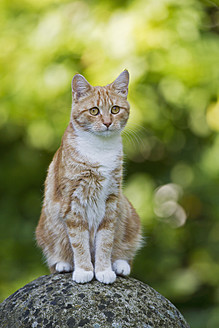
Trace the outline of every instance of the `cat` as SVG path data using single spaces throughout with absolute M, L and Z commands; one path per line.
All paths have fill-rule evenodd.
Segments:
M 56 152 L 50 165 L 45 183 L 44 201 L 40 218 L 36 231 L 37 244 L 42 248 L 51 272 L 73 272 L 73 280 L 78 283 L 85 283 L 90 281 L 95 277 L 99 281 L 106 284 L 114 283 L 117 274 L 125 276 L 130 274 L 130 268 L 134 255 L 141 245 L 141 226 L 139 217 L 131 204 L 122 192 L 122 177 L 123 153 L 121 137 L 121 132 L 125 126 L 129 116 L 130 106 L 127 100 L 129 79 L 129 72 L 125 69 L 114 82 L 102 87 L 97 86 L 92 87 L 82 75 L 76 74 L 72 81 L 72 109 L 69 124 L 63 136 L 60 148 Z

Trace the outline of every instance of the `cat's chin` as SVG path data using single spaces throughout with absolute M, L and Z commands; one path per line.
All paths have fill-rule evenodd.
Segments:
M 109 138 L 111 137 L 120 135 L 121 131 L 115 130 L 107 130 L 109 129 L 102 131 L 92 131 L 93 134 L 100 137 Z

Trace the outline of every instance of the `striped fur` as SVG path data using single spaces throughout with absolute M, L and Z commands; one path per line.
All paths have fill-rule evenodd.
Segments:
M 64 134 L 60 148 L 56 152 L 48 170 L 48 174 L 46 179 L 44 201 L 40 219 L 36 231 L 37 244 L 42 248 L 51 272 L 60 272 L 73 271 L 73 280 L 79 283 L 91 281 L 95 273 L 95 278 L 104 283 L 112 283 L 116 278 L 116 274 L 128 275 L 133 257 L 140 246 L 141 238 L 141 230 L 139 217 L 130 203 L 122 193 L 122 159 L 123 155 L 121 138 L 120 134 L 128 119 L 129 113 L 129 105 L 127 98 L 129 74 L 124 70 L 113 83 L 103 87 L 92 87 L 83 76 L 76 74 L 72 81 L 72 109 L 70 122 Z M 113 106 L 119 106 L 119 112 L 114 115 L 111 111 Z M 93 116 L 90 112 L 90 108 L 98 108 L 98 114 Z

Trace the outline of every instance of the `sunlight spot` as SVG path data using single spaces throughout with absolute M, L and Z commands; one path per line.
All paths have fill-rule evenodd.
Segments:
M 160 217 L 169 217 L 174 214 L 177 208 L 177 203 L 174 201 L 170 200 L 168 201 L 163 202 L 165 203 L 160 203 L 158 207 L 155 208 L 155 214 Z
M 41 20 L 36 30 L 35 30 L 33 35 L 31 35 L 31 40 L 30 38 L 31 43 L 35 48 L 40 47 L 46 47 L 46 48 L 53 43 L 57 42 L 57 37 L 61 29 L 62 25 L 62 23 L 61 18 L 59 14 L 54 12 L 55 13 L 50 13 L 41 18 Z
M 189 11 L 183 11 L 185 12 L 181 15 L 181 19 L 179 19 L 177 26 L 177 31 L 179 35 L 183 40 L 191 42 L 192 41 L 196 41 L 199 37 L 199 32 L 197 27 L 197 23 L 195 21 L 194 17 L 189 17 L 187 16 L 191 16 Z
M 153 211 L 152 201 L 154 185 L 153 182 L 150 177 L 145 174 L 134 174 L 125 184 L 125 188 L 124 193 L 127 197 L 132 203 L 137 212 L 140 216 L 143 223 L 148 224 L 153 221 L 153 216 L 154 218 Z
M 175 291 L 176 294 L 185 295 L 189 295 L 196 291 L 200 283 L 200 281 L 196 272 L 194 271 L 196 270 L 186 269 L 182 269 L 173 273 L 172 277 L 171 278 L 171 282 L 172 286 L 171 289 Z
M 41 149 L 49 149 L 53 146 L 54 140 L 54 132 L 51 126 L 45 121 L 39 121 L 37 122 L 33 122 L 33 123 L 29 125 L 27 133 L 27 138 L 30 144 L 35 147 Z
M 173 184 L 168 184 L 162 186 L 156 190 L 154 198 L 154 213 L 160 218 L 161 218 L 173 228 L 177 228 L 184 225 L 186 221 L 187 217 L 185 211 L 182 207 L 182 206 L 178 204 L 179 197 L 182 195 L 182 189 L 179 185 Z
M 200 163 L 201 168 L 203 169 L 208 176 L 212 176 L 216 178 L 218 177 L 219 169 L 219 150 L 218 152 L 219 146 L 219 136 L 218 134 L 215 138 L 213 143 L 212 143 L 211 147 L 208 147 L 203 151 L 202 156 Z
M 172 200 L 177 201 L 182 194 L 182 189 L 179 185 L 171 183 L 159 187 L 156 191 L 155 196 L 155 202 L 159 204 L 162 203 Z
M 194 176 L 192 169 L 190 166 L 183 162 L 179 162 L 181 163 L 177 163 L 173 168 L 171 172 L 171 177 L 173 181 L 177 184 L 182 185 L 180 186 L 186 187 L 190 185 L 192 183 Z
M 162 93 L 168 102 L 177 103 L 181 101 L 185 93 L 185 88 L 182 82 L 178 80 L 168 77 L 166 77 L 162 79 L 159 86 Z
M 108 27 L 106 31 L 103 35 L 103 43 L 107 52 L 111 51 L 110 52 L 111 56 L 115 58 L 120 58 L 129 55 L 133 52 L 135 48 L 135 44 L 132 31 L 133 31 L 133 27 L 134 21 L 132 16 L 127 13 L 125 14 L 121 12 L 117 12 L 113 14 L 109 22 Z
M 204 136 L 208 136 L 210 131 L 206 119 L 205 115 L 205 111 L 200 108 L 200 110 L 194 110 L 190 112 L 190 118 L 189 125 L 191 129 L 196 135 L 206 137 Z
M 65 89 L 67 84 L 69 83 L 69 89 L 70 87 L 70 75 L 68 71 L 64 65 L 58 64 L 60 65 L 52 65 L 48 67 L 44 75 L 45 86 L 51 91 L 57 92 L 59 89 Z
M 206 117 L 208 126 L 213 130 L 215 131 L 219 131 L 219 100 L 215 103 L 208 106 Z

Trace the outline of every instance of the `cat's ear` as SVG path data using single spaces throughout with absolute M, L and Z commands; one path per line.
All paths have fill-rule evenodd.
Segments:
M 74 98 L 79 99 L 80 97 L 84 97 L 90 92 L 92 88 L 91 86 L 85 78 L 81 74 L 77 74 L 73 77 L 72 82 L 72 93 Z
M 111 83 L 111 87 L 113 90 L 115 92 L 124 97 L 127 97 L 128 93 L 129 76 L 129 72 L 126 70 L 124 70 L 117 78 L 114 82 Z

